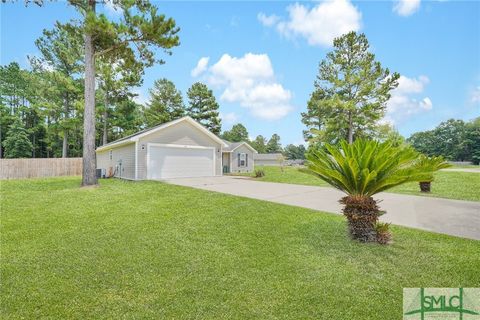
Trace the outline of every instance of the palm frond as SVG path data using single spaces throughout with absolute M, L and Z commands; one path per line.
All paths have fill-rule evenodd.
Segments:
M 431 171 L 420 165 L 420 154 L 410 147 L 401 146 L 396 148 L 388 142 L 381 143 L 377 141 L 358 139 L 350 145 L 345 140 L 338 145 L 326 144 L 322 147 L 310 151 L 307 155 L 307 166 L 311 172 L 334 187 L 350 195 L 369 196 L 407 182 L 414 181 L 421 181 L 430 175 Z

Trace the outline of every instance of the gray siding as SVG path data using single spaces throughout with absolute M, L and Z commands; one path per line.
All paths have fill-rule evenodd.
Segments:
M 135 143 L 130 144 L 121 146 L 110 149 L 97 152 L 97 168 L 106 169 L 107 176 L 111 173 L 114 174 L 116 167 L 117 169 L 115 176 L 127 179 L 135 179 Z M 112 156 L 110 160 L 110 150 L 112 152 Z
M 107 150 L 103 151 L 96 152 L 96 168 L 99 169 L 106 169 L 108 175 L 108 169 L 111 165 L 111 163 L 109 159 L 109 151 Z
M 260 154 L 260 153 L 254 155 L 255 161 L 255 165 L 258 166 L 279 166 L 283 164 L 285 164 L 285 159 L 281 153 L 269 154 Z
M 222 145 L 209 137 L 203 132 L 189 123 L 184 121 L 144 137 L 139 139 L 137 146 L 138 150 L 138 179 L 146 179 L 147 175 L 146 167 L 147 165 L 147 143 L 173 144 L 186 145 L 212 147 L 217 148 L 215 153 L 216 157 L 215 161 L 216 165 L 216 175 L 222 175 Z
M 280 162 L 276 160 L 269 160 L 255 159 L 255 165 L 258 166 L 280 166 Z
M 233 173 L 242 173 L 253 172 L 254 168 L 254 159 L 253 155 L 254 153 L 251 149 L 247 148 L 244 144 L 230 153 L 231 157 L 230 158 L 230 172 Z M 245 167 L 239 167 L 238 164 L 238 158 L 240 153 L 245 153 L 248 155 L 248 159 L 247 166 Z

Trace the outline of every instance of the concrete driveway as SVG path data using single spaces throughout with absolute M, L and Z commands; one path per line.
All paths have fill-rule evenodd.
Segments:
M 467 238 L 480 240 L 480 202 L 465 201 L 385 193 L 380 193 L 373 198 L 381 200 L 380 208 L 387 211 L 386 215 L 382 216 L 381 220 L 395 224 Z M 340 214 L 342 206 L 337 202 L 344 194 L 333 188 L 298 185 L 255 181 L 245 177 L 224 177 L 186 178 L 167 180 L 168 183 L 240 196 L 307 208 Z

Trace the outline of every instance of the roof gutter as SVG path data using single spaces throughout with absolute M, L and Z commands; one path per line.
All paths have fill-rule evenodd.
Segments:
M 114 147 L 117 147 L 133 143 L 136 141 L 131 138 L 126 140 L 125 140 L 110 144 L 98 147 L 96 150 L 96 152 L 100 152 L 106 150 L 108 150 Z

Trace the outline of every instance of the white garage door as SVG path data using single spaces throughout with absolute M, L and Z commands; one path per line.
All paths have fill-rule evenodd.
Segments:
M 187 177 L 215 176 L 214 156 L 215 148 L 205 147 L 198 147 L 174 145 L 148 145 L 148 151 L 147 175 L 148 179 L 163 179 Z

